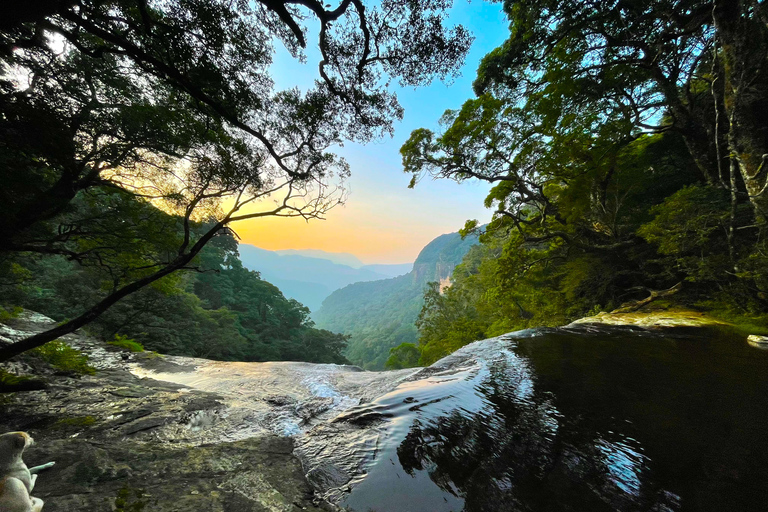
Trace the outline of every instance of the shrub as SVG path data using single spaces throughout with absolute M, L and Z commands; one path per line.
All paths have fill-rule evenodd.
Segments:
M 57 369 L 81 374 L 94 375 L 96 370 L 88 364 L 89 357 L 78 350 L 71 347 L 60 340 L 55 340 L 33 350 L 32 352 Z
M 143 345 L 128 337 L 116 333 L 114 341 L 106 342 L 110 345 L 118 347 L 135 353 L 144 352 L 144 348 Z
M 16 306 L 0 306 L 0 323 L 6 323 L 10 320 L 19 316 L 23 312 L 23 308 Z

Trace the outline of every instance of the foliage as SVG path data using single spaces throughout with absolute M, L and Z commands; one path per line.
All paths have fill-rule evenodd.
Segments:
M 324 300 L 323 305 L 313 316 L 319 326 L 330 331 L 344 333 L 351 337 L 345 355 L 351 362 L 367 369 L 383 369 L 390 348 L 404 342 L 413 342 L 417 340 L 417 332 L 413 324 L 420 308 L 422 289 L 415 282 L 411 273 L 391 279 L 376 281 L 356 283 L 336 291 Z
M 349 167 L 333 150 L 347 140 L 365 142 L 389 132 L 403 111 L 389 85 L 393 79 L 412 87 L 454 75 L 472 40 L 465 28 L 444 26 L 449 2 L 389 0 L 371 6 L 359 1 L 339 3 L 266 1 L 178 0 L 158 2 L 67 0 L 8 5 L 0 22 L 0 166 L 4 171 L 0 200 L 0 252 L 26 255 L 61 256 L 86 266 L 100 266 L 111 274 L 90 297 L 62 325 L 0 349 L 0 361 L 69 333 L 93 321 L 119 301 L 191 266 L 203 247 L 237 221 L 269 216 L 317 218 L 344 201 Z M 270 73 L 276 44 L 301 63 L 307 61 L 307 23 L 319 24 L 316 44 L 320 79 L 304 93 L 295 87 L 277 91 Z M 225 329 L 232 319 L 223 311 L 211 318 L 211 329 Z
M 15 386 L 27 381 L 31 378 L 27 376 L 20 376 L 6 371 L 0 368 L 0 387 L 4 388 L 7 386 Z
M 136 353 L 144 352 L 144 346 L 134 340 L 129 338 L 126 336 L 118 334 L 115 334 L 115 338 L 113 341 L 107 342 L 110 345 L 127 350 L 128 351 Z
M 390 355 L 385 364 L 385 368 L 389 370 L 408 368 L 410 368 L 418 366 L 419 360 L 421 354 L 417 346 L 411 343 L 403 343 L 391 349 L 390 350 Z
M 58 370 L 84 375 L 91 375 L 95 374 L 96 370 L 88 364 L 89 356 L 76 349 L 73 348 L 61 340 L 55 340 L 33 350 L 33 353 Z
M 44 389 L 47 385 L 46 383 L 28 376 L 18 375 L 0 369 L 0 393 L 36 390 Z
M 0 368 L 0 393 L 8 393 L 22 391 L 40 390 L 45 389 L 48 385 L 45 381 L 36 379 L 34 377 L 22 375 L 17 375 L 6 371 Z
M 416 129 L 401 149 L 404 170 L 413 174 L 412 186 L 427 176 L 463 181 L 476 178 L 493 184 L 485 205 L 496 210 L 478 248 L 471 251 L 454 274 L 454 285 L 443 293 L 431 287 L 419 318 L 421 364 L 428 364 L 475 339 L 531 326 L 560 324 L 603 308 L 608 310 L 648 297 L 651 290 L 666 290 L 682 282 L 682 291 L 668 299 L 687 306 L 737 312 L 744 317 L 763 318 L 768 306 L 768 263 L 765 242 L 767 206 L 765 156 L 768 152 L 768 81 L 760 78 L 768 67 L 768 13 L 764 4 L 744 2 L 665 1 L 593 4 L 576 1 L 527 0 L 504 3 L 510 22 L 510 39 L 483 59 L 474 87 L 478 96 L 442 116 L 440 133 Z M 476 221 L 469 221 L 464 232 L 477 231 Z
M 258 273 L 246 270 L 238 258 L 236 241 L 231 234 L 222 234 L 213 239 L 201 253 L 197 261 L 199 272 L 170 276 L 130 296 L 114 306 L 88 327 L 93 336 L 114 340 L 110 344 L 136 352 L 146 349 L 174 355 L 186 355 L 224 360 L 260 361 L 275 360 L 296 360 L 342 364 L 348 362 L 342 353 L 346 345 L 345 336 L 314 328 L 307 309 L 296 301 L 286 299 L 276 287 L 260 279 Z M 25 307 L 59 320 L 76 315 L 80 301 L 98 296 L 104 281 L 111 275 L 109 269 L 79 265 L 62 258 L 40 258 L 20 261 L 28 269 L 30 277 L 19 285 L 0 288 L 3 293 Z
M 0 306 L 0 323 L 7 323 L 8 321 L 18 317 L 23 311 L 23 308 L 16 306 Z
M 318 326 L 349 335 L 349 344 L 344 354 L 354 363 L 371 370 L 383 370 L 390 354 L 390 349 L 404 343 L 414 344 L 418 338 L 415 322 L 423 302 L 424 289 L 428 282 L 448 277 L 464 255 L 477 241 L 476 234 L 463 238 L 457 232 L 439 236 L 422 249 L 410 273 L 392 279 L 355 283 L 332 293 L 323 303 L 322 308 L 313 314 Z

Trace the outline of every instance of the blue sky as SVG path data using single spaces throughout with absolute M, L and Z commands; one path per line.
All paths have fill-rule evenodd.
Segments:
M 436 129 L 438 120 L 445 110 L 458 108 L 467 99 L 473 96 L 471 85 L 481 58 L 504 41 L 508 35 L 507 24 L 499 3 L 458 1 L 451 10 L 450 24 L 462 24 L 472 32 L 475 39 L 460 76 L 448 85 L 438 81 L 427 87 L 415 89 L 395 86 L 399 101 L 405 110 L 404 119 L 395 125 L 395 135 L 366 145 L 348 143 L 338 151 L 350 164 L 353 176 L 349 182 L 350 196 L 345 206 L 332 210 L 325 221 L 306 222 L 296 219 L 261 219 L 234 226 L 244 242 L 268 249 L 320 249 L 333 252 L 350 252 L 366 263 L 400 263 L 413 261 L 422 247 L 438 235 L 459 230 L 467 219 L 478 219 L 486 223 L 492 213 L 482 205 L 489 188 L 487 184 L 468 182 L 459 185 L 453 182 L 424 180 L 414 189 L 407 188 L 410 177 L 402 172 L 399 148 L 414 129 L 422 127 Z M 297 86 L 306 89 L 317 76 L 316 59 L 310 50 L 306 64 L 295 62 L 284 49 L 278 48 L 272 75 L 278 89 Z

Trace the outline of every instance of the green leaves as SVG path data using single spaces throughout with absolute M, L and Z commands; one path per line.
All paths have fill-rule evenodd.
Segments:
M 419 359 L 421 355 L 420 351 L 413 343 L 403 343 L 391 349 L 390 350 L 390 355 L 385 364 L 386 369 L 391 370 L 416 367 L 419 363 Z
M 453 285 L 441 294 L 431 289 L 419 321 L 422 362 L 430 362 L 478 336 L 488 337 L 509 329 L 566 322 L 598 308 L 611 309 L 630 299 L 647 297 L 650 289 L 666 289 L 684 279 L 686 286 L 674 299 L 689 305 L 754 312 L 768 309 L 764 230 L 766 193 L 762 155 L 768 150 L 756 134 L 765 132 L 766 80 L 762 79 L 768 52 L 764 5 L 693 0 L 655 0 L 651 2 L 585 2 L 577 0 L 521 0 L 503 4 L 510 21 L 510 39 L 483 58 L 474 87 L 477 98 L 467 100 L 459 111 L 447 111 L 441 120 L 443 133 L 415 131 L 402 150 L 411 157 L 405 170 L 414 174 L 414 184 L 423 174 L 460 182 L 473 177 L 494 184 L 484 203 L 495 211 L 482 239 L 483 247 L 470 253 L 456 272 Z
M 665 199 L 663 203 L 654 207 L 650 211 L 655 215 L 654 219 L 638 229 L 638 234 L 650 242 L 658 245 L 659 253 L 665 255 L 699 254 L 702 250 L 708 253 L 715 248 L 712 244 L 718 238 L 721 242 L 728 226 L 728 198 L 726 191 L 704 186 L 690 186 L 681 189 Z

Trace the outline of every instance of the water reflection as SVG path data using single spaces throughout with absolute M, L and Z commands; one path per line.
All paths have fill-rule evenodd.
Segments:
M 465 500 L 464 511 L 506 510 L 594 510 L 663 508 L 666 494 L 648 478 L 646 460 L 635 440 L 620 438 L 614 440 L 584 428 L 580 416 L 566 418 L 556 408 L 552 394 L 537 388 L 525 360 L 506 356 L 490 362 L 487 377 L 474 388 L 484 399 L 486 406 L 480 413 L 469 415 L 458 408 L 448 415 L 434 418 L 425 423 L 415 421 L 397 450 L 398 459 L 404 471 L 412 476 L 415 471 L 427 471 L 432 481 L 444 491 Z
M 382 397 L 372 406 L 387 419 L 389 434 L 379 443 L 377 455 L 366 475 L 342 503 L 354 510 L 396 511 L 633 510 L 764 510 L 768 489 L 761 475 L 768 465 L 768 445 L 762 437 L 768 421 L 768 361 L 764 352 L 742 350 L 748 346 L 711 332 L 704 337 L 652 338 L 617 332 L 586 336 L 557 331 L 514 341 L 487 341 L 472 348 L 462 378 L 448 381 L 436 374 Z M 363 406 L 340 421 L 351 421 L 371 411 Z

